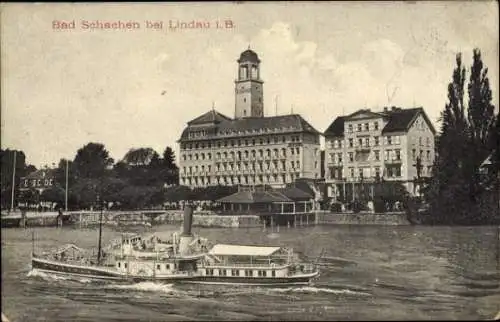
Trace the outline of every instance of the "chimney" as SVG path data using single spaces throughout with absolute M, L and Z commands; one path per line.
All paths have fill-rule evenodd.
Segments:
M 190 244 L 193 240 L 193 236 L 191 233 L 192 219 L 193 213 L 193 209 L 191 205 L 185 205 L 184 210 L 183 232 L 180 237 L 179 243 L 178 250 L 181 256 L 189 255 L 190 251 Z
M 185 205 L 184 211 L 183 230 L 182 236 L 191 236 L 192 219 L 193 215 L 193 209 L 191 205 Z

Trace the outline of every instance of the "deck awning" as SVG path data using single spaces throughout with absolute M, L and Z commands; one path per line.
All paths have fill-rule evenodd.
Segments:
M 293 201 L 284 195 L 277 193 L 273 191 L 240 191 L 230 195 L 219 199 L 216 201 L 223 203 L 246 204 L 262 203 L 285 202 L 289 202 Z
M 281 247 L 259 246 L 230 245 L 228 244 L 216 244 L 208 253 L 212 255 L 227 256 L 270 256 L 275 253 L 281 249 Z

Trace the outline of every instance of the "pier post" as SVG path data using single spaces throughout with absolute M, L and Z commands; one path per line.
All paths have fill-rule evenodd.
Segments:
M 306 226 L 310 225 L 309 224 L 309 219 L 308 221 L 309 214 L 306 214 Z
M 297 227 L 297 215 L 294 214 L 294 222 L 293 225 L 294 223 L 294 227 Z

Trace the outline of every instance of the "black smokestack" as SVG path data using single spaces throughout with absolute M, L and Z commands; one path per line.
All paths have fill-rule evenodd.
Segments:
M 191 205 L 185 205 L 184 212 L 183 231 L 182 235 L 185 236 L 191 236 L 192 219 L 193 215 L 193 209 Z

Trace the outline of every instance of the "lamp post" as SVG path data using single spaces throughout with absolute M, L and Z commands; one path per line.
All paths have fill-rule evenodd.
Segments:
M 65 210 L 67 213 L 68 209 L 68 184 L 69 164 L 69 160 L 66 160 L 66 168 L 65 175 L 66 173 L 65 180 Z

